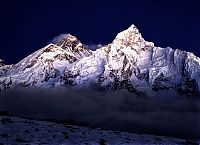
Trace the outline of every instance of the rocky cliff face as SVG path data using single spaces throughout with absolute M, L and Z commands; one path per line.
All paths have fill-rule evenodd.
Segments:
M 137 28 L 132 24 L 128 29 L 121 32 L 117 35 L 113 42 L 94 51 L 92 51 L 84 45 L 75 37 L 69 34 L 64 35 L 63 39 L 58 39 L 55 44 L 51 44 L 37 51 L 11 67 L 5 74 L 0 76 L 0 85 L 1 91 L 6 89 L 13 88 L 20 86 L 27 87 L 33 87 L 33 86 L 45 88 L 57 86 L 64 86 L 68 85 L 78 89 L 110 90 L 123 89 L 127 89 L 131 92 L 139 95 L 152 94 L 164 90 L 172 89 L 176 91 L 181 95 L 197 96 L 200 95 L 200 58 L 196 57 L 194 54 L 176 49 L 155 47 L 152 42 L 145 41 Z
M 0 77 L 6 74 L 6 72 L 10 69 L 12 65 L 6 65 L 3 60 L 0 59 Z

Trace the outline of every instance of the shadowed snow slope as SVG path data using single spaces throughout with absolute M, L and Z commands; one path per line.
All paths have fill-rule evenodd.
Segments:
M 121 132 L 108 130 L 104 130 L 100 128 L 92 128 L 94 129 L 89 128 L 70 125 L 65 124 L 59 124 L 51 122 L 40 121 L 4 116 L 0 116 L 0 143 L 3 144 L 48 144 L 55 145 L 59 144 L 78 145 L 82 144 L 95 145 L 114 145 L 128 144 L 135 145 L 145 145 L 143 144 L 149 145 L 153 144 L 172 145 L 191 144 L 196 142 L 192 141 L 187 141 L 180 139 L 168 137 L 139 134 L 134 133 L 132 134 L 125 132 Z

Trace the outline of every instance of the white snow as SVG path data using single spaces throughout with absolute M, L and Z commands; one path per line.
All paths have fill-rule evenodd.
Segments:
M 196 81 L 196 82 L 200 91 L 200 58 L 196 57 L 194 54 L 176 49 L 168 48 L 155 47 L 152 42 L 145 41 L 137 28 L 132 24 L 128 29 L 121 32 L 117 35 L 113 42 L 94 51 L 88 50 L 76 37 L 69 34 L 65 35 L 55 44 L 50 44 L 28 56 L 18 63 L 7 69 L 0 67 L 0 82 L 1 90 L 17 87 L 19 85 L 45 87 L 51 87 L 55 85 L 64 85 L 66 80 L 62 79 L 65 73 L 73 75 L 73 77 L 68 76 L 69 79 L 76 84 L 76 87 L 90 86 L 91 82 L 95 82 L 104 87 L 109 86 L 117 77 L 120 81 L 127 80 L 131 80 L 131 83 L 135 88 L 144 92 L 150 90 L 155 81 L 156 80 L 161 82 L 156 85 L 163 84 L 168 88 L 181 87 L 186 76 Z M 104 78 L 101 82 L 97 82 L 100 78 Z M 161 80 L 156 79 L 160 76 L 162 76 Z M 7 88 L 3 87 L 7 84 Z

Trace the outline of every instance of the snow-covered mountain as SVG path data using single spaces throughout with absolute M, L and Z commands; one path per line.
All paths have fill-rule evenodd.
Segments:
M 145 41 L 137 28 L 132 24 L 128 29 L 121 32 L 117 35 L 113 42 L 94 51 L 90 50 L 87 46 L 83 44 L 75 37 L 69 34 L 67 34 L 59 38 L 57 38 L 54 44 L 52 43 L 28 56 L 18 63 L 12 66 L 4 73 L 0 75 L 0 91 L 21 86 L 26 87 L 38 87 L 47 88 L 57 86 L 72 86 L 75 88 L 79 88 L 101 90 L 106 90 L 127 89 L 131 92 L 139 95 L 144 94 L 153 94 L 159 91 L 169 89 L 173 89 L 181 95 L 195 96 L 200 95 L 200 59 L 192 53 L 177 49 L 156 47 L 152 42 Z

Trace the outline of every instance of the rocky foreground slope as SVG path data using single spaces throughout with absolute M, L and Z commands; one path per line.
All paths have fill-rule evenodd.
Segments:
M 71 125 L 64 124 L 60 124 L 53 122 L 40 121 L 7 116 L 0 116 L 0 145 L 19 144 L 21 145 L 26 144 L 32 145 L 39 144 L 48 144 L 55 145 L 59 144 L 76 145 L 81 145 L 79 144 L 86 145 L 122 145 L 120 144 L 129 145 L 127 144 L 136 145 L 154 145 L 152 144 L 161 145 L 173 145 L 192 144 L 194 145 L 199 143 L 196 141 L 186 140 L 175 138 L 160 136 L 141 134 L 123 132 L 107 130 L 104 130 L 100 128 L 90 128 Z

